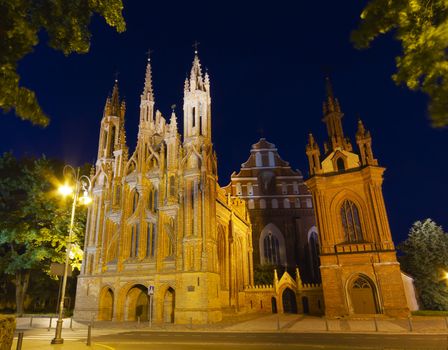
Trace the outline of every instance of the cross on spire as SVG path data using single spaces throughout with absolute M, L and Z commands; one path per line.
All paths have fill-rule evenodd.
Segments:
M 192 46 L 195 50 L 195 54 L 199 53 L 198 52 L 198 47 L 200 44 L 201 43 L 197 41 L 197 40 L 195 40 Z
M 146 51 L 147 57 L 148 62 L 149 62 L 151 57 L 150 58 L 151 54 L 155 51 L 153 50 L 149 49 Z

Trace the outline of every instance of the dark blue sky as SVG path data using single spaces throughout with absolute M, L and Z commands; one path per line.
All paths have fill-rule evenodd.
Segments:
M 58 157 L 72 164 L 95 161 L 99 127 L 105 100 L 113 87 L 114 71 L 118 68 L 120 91 L 127 101 L 126 129 L 129 146 L 133 152 L 137 136 L 139 99 L 143 86 L 147 49 L 155 50 L 152 56 L 156 106 L 167 117 L 173 103 L 178 104 L 177 115 L 181 118 L 183 83 L 193 58 L 192 42 L 200 41 L 199 54 L 203 67 L 207 67 L 211 76 L 213 139 L 218 155 L 220 184 L 227 185 L 231 174 L 247 159 L 251 144 L 257 142 L 262 128 L 266 138 L 277 145 L 281 156 L 306 175 L 308 167 L 305 154 L 306 134 L 312 130 L 321 146 L 326 138 L 321 109 L 324 96 L 324 72 L 331 69 L 334 89 L 344 112 L 344 129 L 353 141 L 357 118 L 361 117 L 372 134 L 374 154 L 386 168 L 384 192 L 393 235 L 396 242 L 404 239 L 412 222 L 429 216 L 448 230 L 448 165 L 446 153 L 448 148 L 448 130 L 431 129 L 426 112 L 426 97 L 394 85 L 390 77 L 394 70 L 394 57 L 400 53 L 400 45 L 389 36 L 381 38 L 368 51 L 355 50 L 349 40 L 350 32 L 355 28 L 364 2 L 318 1 L 282 1 L 264 5 L 260 2 L 187 2 L 125 1 L 126 33 L 118 34 L 99 18 L 95 18 L 91 27 L 93 34 L 90 54 L 65 57 L 42 44 L 21 62 L 22 83 L 36 90 L 40 103 L 51 118 L 51 125 L 45 129 L 35 127 L 10 115 L 3 117 L 0 151 L 12 150 L 16 155 L 45 153 L 48 157 Z

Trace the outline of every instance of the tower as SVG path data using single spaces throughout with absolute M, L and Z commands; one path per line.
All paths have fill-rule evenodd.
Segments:
M 323 122 L 327 125 L 328 141 L 324 145 L 323 155 L 311 133 L 305 150 L 309 161 L 310 178 L 305 182 L 312 193 L 320 239 L 321 255 L 321 274 L 327 317 L 339 317 L 354 314 L 386 314 L 390 316 L 405 316 L 409 315 L 399 264 L 396 258 L 396 253 L 390 230 L 382 192 L 383 175 L 385 168 L 378 165 L 378 161 L 373 156 L 370 134 L 359 120 L 356 141 L 359 151 L 354 151 L 349 139 L 345 137 L 342 125 L 343 114 L 338 101 L 334 96 L 330 81 L 327 78 L 327 93 L 326 100 L 323 104 Z

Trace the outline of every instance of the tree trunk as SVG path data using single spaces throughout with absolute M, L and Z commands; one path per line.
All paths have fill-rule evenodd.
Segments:
M 23 270 L 16 272 L 15 276 L 16 298 L 16 313 L 20 318 L 23 314 L 23 305 L 29 282 L 30 275 L 30 271 L 28 270 Z

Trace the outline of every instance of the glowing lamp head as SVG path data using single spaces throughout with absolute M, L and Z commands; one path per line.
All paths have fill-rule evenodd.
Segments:
M 59 193 L 63 196 L 68 196 L 72 194 L 73 192 L 73 188 L 70 186 L 66 184 L 63 184 L 65 185 L 60 186 L 58 190 Z
M 92 202 L 92 198 L 89 195 L 87 190 L 85 190 L 84 192 L 83 190 L 83 195 L 84 196 L 80 197 L 79 202 L 80 200 L 81 204 L 86 205 L 90 204 Z

